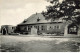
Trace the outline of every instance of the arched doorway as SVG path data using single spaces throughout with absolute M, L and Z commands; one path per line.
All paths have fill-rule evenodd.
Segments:
M 7 34 L 7 32 L 6 28 L 3 28 L 2 30 L 2 34 L 5 35 Z
M 69 25 L 68 28 L 68 34 L 77 34 L 78 30 L 78 27 L 77 26 L 73 24 L 74 25 Z

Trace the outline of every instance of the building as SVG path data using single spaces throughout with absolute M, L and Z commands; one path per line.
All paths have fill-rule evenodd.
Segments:
M 63 21 L 63 18 L 62 18 L 55 20 L 52 21 L 52 19 L 46 20 L 44 16 L 40 13 L 37 13 L 32 15 L 27 19 L 26 19 L 21 23 L 16 26 L 17 27 L 9 25 L 5 25 L 1 26 L 1 34 L 5 35 L 8 34 L 17 34 L 15 33 L 24 34 L 33 34 L 31 35 L 35 34 L 38 35 L 36 34 L 41 35 L 39 34 L 48 35 L 62 35 L 73 34 L 77 34 L 78 32 L 78 28 L 75 24 L 68 22 L 67 23 L 64 19 Z
M 17 25 L 17 29 L 15 30 L 19 33 L 24 34 L 64 34 L 64 30 L 65 24 L 64 26 L 65 23 L 61 21 L 56 21 L 46 20 L 44 16 L 40 13 L 35 13 L 37 14 L 34 14 L 27 19 L 26 19 L 21 23 Z
M 1 28 L 1 33 L 2 35 L 6 35 L 9 34 L 14 33 L 14 30 L 17 29 L 13 26 L 11 25 L 2 25 Z

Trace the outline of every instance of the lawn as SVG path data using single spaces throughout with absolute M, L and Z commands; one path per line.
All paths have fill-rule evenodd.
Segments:
M 45 37 L 41 36 L 30 36 L 32 35 L 28 36 L 22 36 L 24 35 L 18 36 L 13 36 L 11 35 L 12 36 L 8 35 L 5 36 L 1 35 L 0 38 L 0 42 L 1 40 L 0 44 L 1 46 L 0 47 L 0 51 L 5 52 L 76 52 L 80 51 L 79 49 L 79 45 L 76 43 L 80 43 L 80 38 L 55 38 L 47 37 L 43 36 Z

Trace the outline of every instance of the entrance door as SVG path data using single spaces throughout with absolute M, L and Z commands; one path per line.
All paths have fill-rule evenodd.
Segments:
M 5 35 L 7 34 L 7 32 L 5 28 L 2 30 L 2 34 Z
M 31 28 L 31 33 L 32 35 L 36 34 L 37 36 L 37 29 L 34 27 Z

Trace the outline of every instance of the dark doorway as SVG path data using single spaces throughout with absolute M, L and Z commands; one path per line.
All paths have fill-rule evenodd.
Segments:
M 68 34 L 77 34 L 78 30 L 78 27 L 77 26 L 72 24 L 73 25 L 69 25 L 68 28 Z
M 3 29 L 3 35 L 6 35 L 7 32 L 6 29 Z

